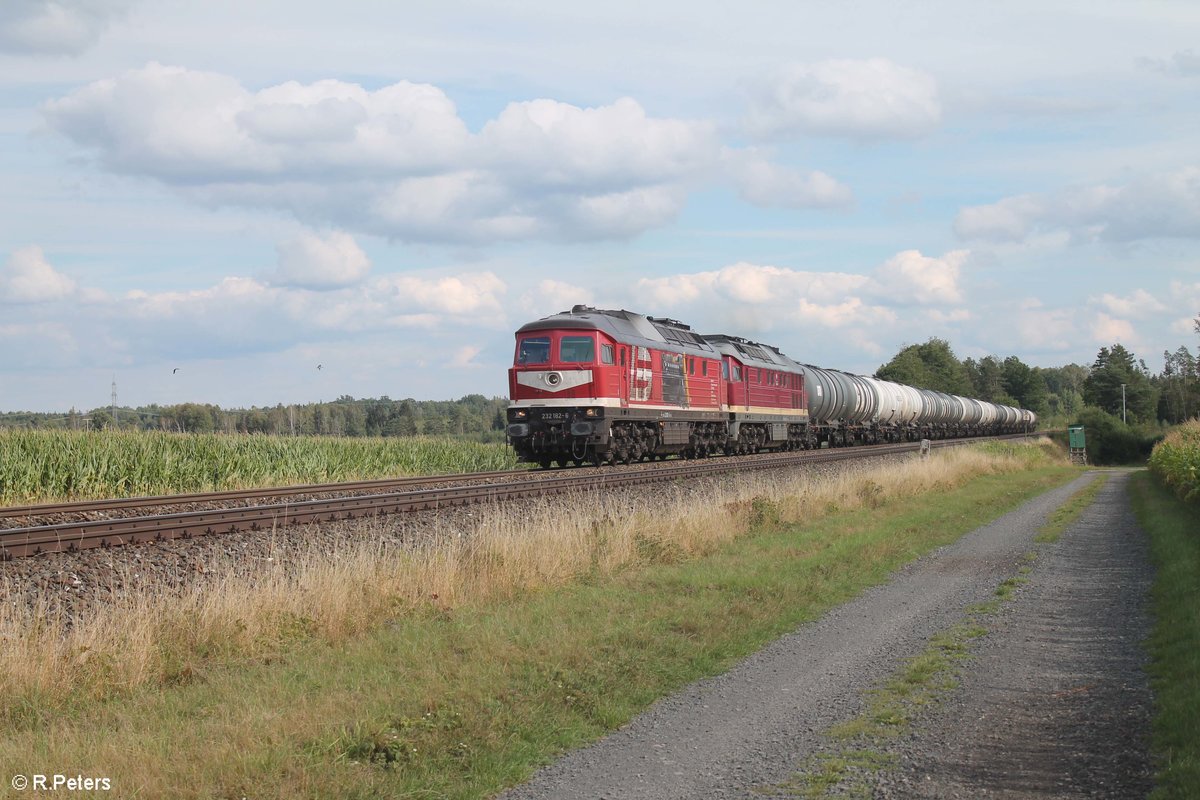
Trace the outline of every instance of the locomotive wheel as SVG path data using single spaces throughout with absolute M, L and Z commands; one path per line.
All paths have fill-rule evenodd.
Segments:
M 575 467 L 581 467 L 585 461 L 584 458 L 572 458 L 572 462 Z
M 552 458 L 544 457 L 539 460 L 539 464 L 542 469 L 549 469 L 552 464 Z

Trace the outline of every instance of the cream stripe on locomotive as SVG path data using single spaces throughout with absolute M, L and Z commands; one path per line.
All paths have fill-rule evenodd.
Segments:
M 611 397 L 599 398 L 590 398 L 576 397 L 574 398 L 541 398 L 534 400 L 516 400 L 510 402 L 508 408 L 567 407 L 579 407 L 596 406 L 612 408 L 626 408 L 630 410 L 671 411 L 700 411 L 704 412 L 729 411 L 728 407 L 723 404 L 719 406 L 712 406 L 688 407 L 676 405 L 668 405 L 633 403 L 623 407 L 620 399 Z
M 516 382 L 520 385 L 548 392 L 557 392 L 592 383 L 593 377 L 592 370 L 546 370 L 544 371 L 526 371 L 517 373 Z
M 750 407 L 738 405 L 728 410 L 736 415 L 741 414 L 761 416 L 774 416 L 794 418 L 798 421 L 806 421 L 810 415 L 806 409 L 794 408 L 789 409 L 785 408 L 769 407 Z

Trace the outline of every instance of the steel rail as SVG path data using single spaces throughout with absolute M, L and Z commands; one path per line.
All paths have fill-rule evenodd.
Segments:
M 0 561 L 33 555 L 244 531 L 254 531 L 296 524 L 349 520 L 389 513 L 400 513 L 555 494 L 576 490 L 601 490 L 615 487 L 715 475 L 724 472 L 771 469 L 817 463 L 900 454 L 920 450 L 920 442 L 794 452 L 767 459 L 737 462 L 720 459 L 666 463 L 650 470 L 567 470 L 562 476 L 541 474 L 524 480 L 312 500 L 307 501 L 58 524 L 0 530 Z M 932 441 L 930 446 L 939 448 L 999 439 L 1023 438 L 1026 434 Z

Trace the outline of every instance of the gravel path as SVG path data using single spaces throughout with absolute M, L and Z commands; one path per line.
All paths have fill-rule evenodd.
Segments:
M 500 796 L 506 800 L 589 798 L 761 798 L 787 782 L 804 759 L 828 746 L 825 730 L 862 710 L 865 692 L 891 674 L 902 660 L 923 650 L 930 636 L 961 621 L 968 605 L 989 600 L 999 582 L 1014 574 L 1050 512 L 1095 477 L 1089 473 L 904 568 L 889 581 L 772 644 L 726 674 L 693 685 L 655 705 L 624 728 L 542 770 L 530 782 Z M 1093 751 L 1098 736 L 1125 743 L 1130 759 L 1099 749 L 1061 779 L 1069 783 L 1088 770 L 1093 794 L 1126 797 L 1144 793 L 1145 756 L 1140 737 L 1146 726 L 1148 696 L 1139 661 L 1124 652 L 1139 641 L 1147 621 L 1135 611 L 1114 609 L 1114 600 L 1144 593 L 1149 572 L 1136 526 L 1129 521 L 1120 479 L 1063 540 L 1062 553 L 1080 551 L 1081 558 L 1037 569 L 1021 603 L 1047 615 L 1052 636 L 1031 628 L 1032 619 L 1008 618 L 1009 643 L 992 636 L 986 654 L 972 662 L 976 689 L 965 688 L 940 722 L 931 719 L 928 735 L 905 743 L 908 772 L 881 789 L 893 797 L 915 796 L 912 787 L 935 773 L 943 782 L 928 781 L 920 796 L 977 797 L 991 775 L 1002 778 L 1024 767 L 1024 756 L 1016 748 L 989 762 L 993 744 L 980 736 L 1006 724 L 1012 745 L 1049 735 L 1036 751 L 1055 757 Z M 1029 786 L 1056 785 L 1062 773 L 1029 763 L 1025 781 L 1012 782 L 1010 796 L 1029 796 Z M 1026 702 L 1025 691 L 1042 692 L 1064 707 L 1081 703 L 1081 713 L 1045 715 Z M 1100 702 L 1114 705 L 1104 717 L 1134 729 L 1118 740 L 1108 724 L 1082 724 L 1083 716 L 1100 710 Z M 1104 774 L 1137 773 L 1144 777 L 1126 784 L 1133 794 L 1117 793 Z M 1091 653 L 1088 664 L 1060 663 L 1054 650 L 1065 643 L 1072 654 Z M 985 709 L 1008 715 L 983 722 L 969 716 Z M 1054 738 L 1071 724 L 1079 727 L 1061 747 Z M 1101 645 L 1119 641 L 1123 655 L 1112 656 Z M 1045 684 L 1004 683 L 1012 674 Z M 1054 612 L 1062 612 L 1064 624 L 1055 629 Z M 1118 583 L 1107 591 L 1099 585 L 1110 579 Z M 1087 631 L 1064 623 L 1077 618 Z M 1140 710 L 1125 714 L 1132 698 Z M 1138 563 L 1122 571 L 1122 561 Z M 1017 640 L 1026 646 L 1010 652 Z M 990 694 L 977 687 L 1000 688 Z
M 1151 628 L 1147 599 L 1152 579 L 1145 539 L 1132 514 L 1126 492 L 1129 473 L 1114 473 L 1095 501 L 1053 546 L 1043 548 L 1029 581 L 997 617 L 987 623 L 990 628 L 962 676 L 960 688 L 928 718 L 916 726 L 915 734 L 895 749 L 901 768 L 884 778 L 876 796 L 912 798 L 1012 798 L 1145 797 L 1153 785 L 1148 749 L 1152 701 L 1141 643 Z

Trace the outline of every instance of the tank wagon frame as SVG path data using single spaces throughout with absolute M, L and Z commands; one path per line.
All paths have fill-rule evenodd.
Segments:
M 775 347 L 726 334 L 700 336 L 680 321 L 576 305 L 572 310 L 526 324 L 517 331 L 514 364 L 509 373 L 508 438 L 520 460 L 549 465 L 619 463 L 677 455 L 689 457 L 1013 433 L 1036 429 L 1036 415 L 1029 411 L 796 362 Z

